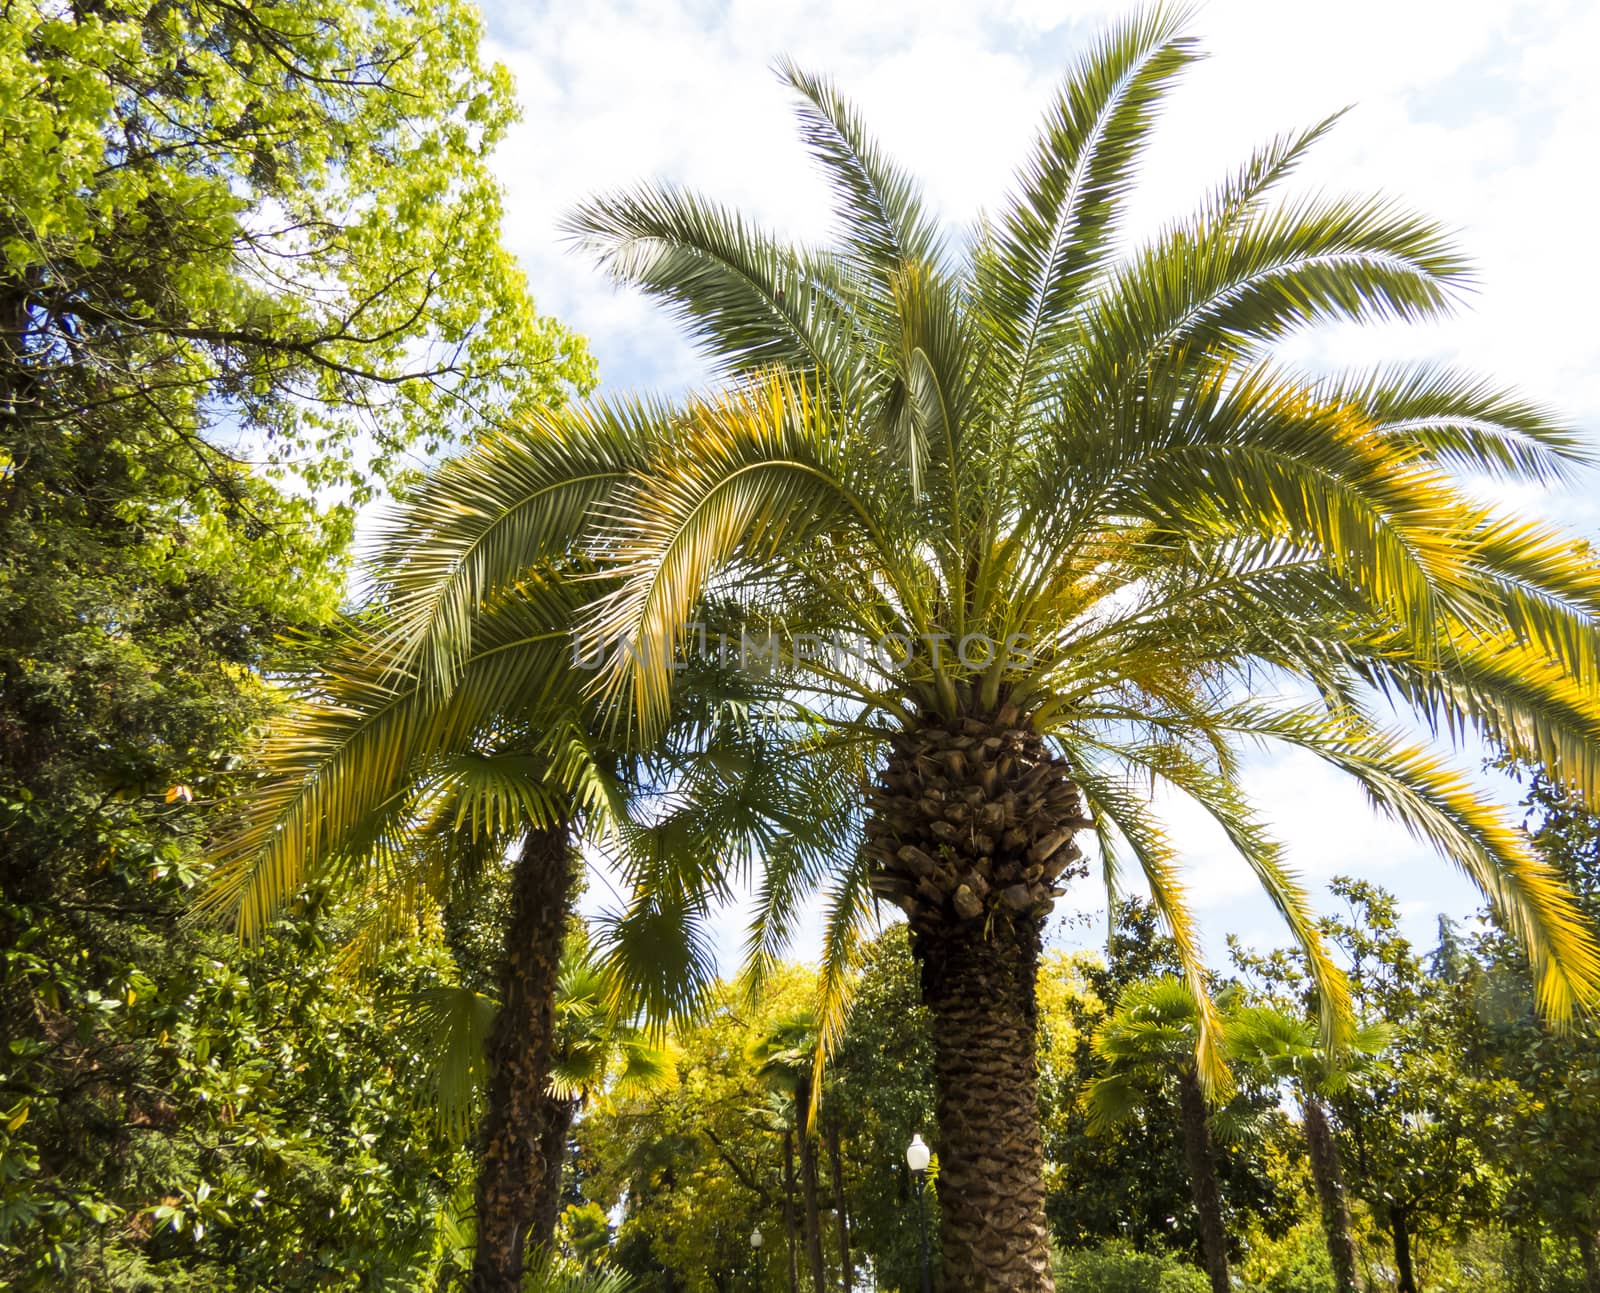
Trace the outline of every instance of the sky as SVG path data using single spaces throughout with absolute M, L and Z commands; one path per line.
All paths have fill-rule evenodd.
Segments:
M 618 291 L 562 243 L 558 221 L 581 198 L 648 179 L 667 179 L 733 205 L 778 233 L 816 241 L 828 233 L 826 191 L 795 136 L 790 100 L 769 66 L 782 53 L 836 79 L 957 233 L 1000 204 L 1056 84 L 1096 31 L 1130 8 L 1046 0 L 731 0 L 712 4 L 575 0 L 528 4 L 485 0 L 489 55 L 511 68 L 524 114 L 494 162 L 506 188 L 506 241 L 523 263 L 539 305 L 589 337 L 606 390 L 685 391 L 705 381 L 706 369 L 663 313 L 636 294 Z M 1131 239 L 1181 215 L 1265 139 L 1350 109 L 1304 166 L 1289 191 L 1383 192 L 1445 223 L 1478 267 L 1477 290 L 1462 314 L 1426 328 L 1328 329 L 1287 342 L 1283 354 L 1315 366 L 1435 357 L 1487 372 L 1548 404 L 1600 442 L 1600 340 L 1591 311 L 1600 294 L 1596 241 L 1600 151 L 1600 5 L 1584 0 L 1348 0 L 1336 6 L 1277 0 L 1214 0 L 1193 10 L 1190 28 L 1209 56 L 1171 97 L 1131 213 Z M 1327 906 L 1326 881 L 1336 874 L 1361 873 L 1398 893 L 1412 938 L 1428 943 L 1437 913 L 1466 916 L 1479 905 L 1471 885 L 1400 828 L 1375 816 L 1354 786 L 1307 755 L 1253 758 L 1246 784 L 1303 879 Z M 1184 850 L 1193 903 L 1215 958 L 1228 931 L 1256 945 L 1286 944 L 1288 937 L 1242 862 L 1192 808 L 1176 802 L 1169 819 Z M 1589 535 L 1600 531 L 1600 475 L 1560 494 L 1500 491 L 1505 503 Z M 1085 880 L 1062 904 L 1084 921 L 1056 937 L 1070 946 L 1091 944 L 1104 926 L 1104 895 Z M 740 912 L 720 918 L 726 965 L 736 957 Z M 814 930 L 798 939 L 796 956 L 810 955 Z

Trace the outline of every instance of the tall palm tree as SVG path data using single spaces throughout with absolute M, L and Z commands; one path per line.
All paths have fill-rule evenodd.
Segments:
M 1102 1131 L 1134 1115 L 1150 1098 L 1172 1086 L 1176 1088 L 1184 1155 L 1200 1229 L 1202 1257 L 1214 1293 L 1231 1293 L 1232 1288 L 1213 1134 L 1213 1108 L 1200 1079 L 1197 1056 L 1200 1015 L 1196 996 L 1187 983 L 1175 977 L 1165 976 L 1133 984 L 1092 1040 L 1094 1051 L 1106 1064 L 1106 1072 L 1091 1082 L 1085 1092 L 1091 1131 Z
M 831 85 L 785 63 L 807 139 L 835 191 L 840 237 L 831 248 L 791 247 L 713 202 L 661 185 L 591 201 L 572 217 L 573 235 L 609 272 L 673 308 L 727 378 L 721 392 L 677 407 L 601 404 L 552 419 L 547 440 L 569 458 L 568 494 L 591 489 L 585 551 L 619 582 L 584 621 L 604 693 L 648 732 L 664 724 L 707 602 L 740 611 L 787 648 L 778 676 L 818 717 L 816 740 L 874 773 L 864 800 L 852 785 L 817 806 L 840 817 L 832 858 L 784 868 L 759 945 L 808 886 L 833 886 L 818 1031 L 833 1042 L 865 885 L 906 912 L 934 1025 L 939 1096 L 942 1245 L 948 1278 L 959 1289 L 1046 1289 L 1050 1282 L 1034 1077 L 1034 978 L 1044 918 L 1060 888 L 1089 865 L 1074 837 L 1092 833 L 1108 884 L 1131 857 L 1168 920 L 1197 1000 L 1200 1080 L 1222 1078 L 1221 1035 L 1170 840 L 1147 787 L 1180 790 L 1221 823 L 1307 951 L 1330 1046 L 1348 1035 L 1348 993 L 1315 928 L 1310 903 L 1243 793 L 1239 752 L 1262 741 L 1307 750 L 1355 778 L 1374 800 L 1471 875 L 1528 950 L 1545 1008 L 1558 1015 L 1597 990 L 1596 944 L 1558 877 L 1529 854 L 1509 818 L 1429 742 L 1379 720 L 1385 702 L 1450 738 L 1469 733 L 1600 792 L 1600 577 L 1564 535 L 1484 506 L 1463 477 L 1544 482 L 1568 477 L 1585 456 L 1578 438 L 1539 407 L 1471 375 L 1425 364 L 1313 377 L 1273 356 L 1283 336 L 1320 324 L 1445 316 L 1469 283 L 1469 269 L 1437 225 L 1374 197 L 1277 200 L 1272 192 L 1333 121 L 1269 142 L 1184 218 L 1125 250 L 1126 202 L 1164 95 L 1199 54 L 1176 16 L 1158 8 L 1109 30 L 1068 73 L 1009 198 L 953 249 L 907 175 L 887 159 Z M 522 446 L 491 440 L 430 500 L 441 516 L 392 582 L 407 601 L 407 649 L 442 681 L 475 651 L 462 609 L 517 583 L 522 565 L 571 541 L 546 515 L 556 483 Z M 648 460 L 611 476 L 610 437 Z
M 1271 1078 L 1291 1084 L 1300 1107 L 1312 1173 L 1337 1293 L 1357 1293 L 1357 1261 L 1342 1164 L 1324 1097 L 1344 1089 L 1352 1073 L 1387 1044 L 1388 1030 L 1373 1024 L 1357 1028 L 1343 1051 L 1330 1053 L 1321 1043 L 1311 1022 L 1270 1006 L 1251 1006 L 1234 1011 L 1228 1022 L 1229 1053 L 1240 1063 Z

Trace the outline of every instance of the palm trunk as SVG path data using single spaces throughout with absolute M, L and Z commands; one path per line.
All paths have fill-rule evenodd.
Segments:
M 790 1293 L 799 1293 L 798 1256 L 798 1240 L 795 1210 L 795 1179 L 793 1137 L 792 1131 L 785 1130 L 783 1137 L 784 1171 L 785 1192 L 783 1212 L 788 1244 L 789 1287 Z
M 1406 1213 L 1399 1211 L 1393 1211 L 1390 1218 L 1394 1257 L 1397 1273 L 1397 1293 L 1418 1293 L 1414 1275 L 1410 1233 Z
M 849 1239 L 849 1229 L 843 1178 L 839 1130 L 836 1123 L 829 1122 L 827 1136 L 836 1218 L 842 1293 L 852 1293 L 852 1272 Z
M 866 835 L 875 891 L 907 912 L 925 1003 L 932 1012 L 938 1120 L 940 1243 L 947 1288 L 967 1293 L 1053 1293 L 1037 1098 L 1035 980 L 1044 919 L 1067 877 L 1084 872 L 1071 835 L 1088 824 L 1080 790 L 1015 708 L 1007 704 L 991 717 L 919 725 L 900 734 L 873 799 Z
M 799 1128 L 798 1139 L 800 1182 L 804 1214 L 804 1231 L 805 1245 L 814 1293 L 827 1293 L 826 1267 L 823 1255 L 815 1138 L 810 1127 L 805 1108 L 797 1103 Z M 809 1104 L 810 1092 L 803 1087 L 798 1096 Z
M 1596 1234 L 1593 1230 L 1586 1226 L 1577 1233 L 1577 1245 L 1579 1249 L 1584 1275 L 1586 1293 L 1600 1293 L 1600 1253 L 1597 1253 Z
M 1185 1158 L 1190 1178 L 1191 1193 L 1199 1218 L 1204 1264 L 1214 1293 L 1232 1293 L 1220 1194 L 1209 1128 L 1206 1101 L 1197 1076 L 1192 1070 L 1186 1070 L 1179 1077 L 1178 1088 Z
M 547 1095 L 543 1129 L 539 1137 L 545 1176 L 544 1184 L 531 1225 L 529 1244 L 549 1248 L 553 1243 L 556 1226 L 564 1209 L 562 1185 L 572 1125 L 577 1107 L 577 1101 L 558 1099 Z
M 517 1293 L 524 1268 L 528 1236 L 545 1200 L 546 1174 L 541 1136 L 548 1122 L 546 1084 L 550 1070 L 555 991 L 572 878 L 572 853 L 564 824 L 530 831 L 514 869 L 501 980 L 501 1003 L 489 1042 L 490 1076 L 481 1133 L 481 1158 L 476 1197 L 477 1241 L 470 1287 L 472 1293 Z
M 1331 1262 L 1335 1293 L 1357 1293 L 1356 1272 L 1357 1263 L 1340 1156 L 1325 1110 L 1318 1099 L 1308 1095 L 1302 1099 L 1302 1112 L 1313 1179 L 1318 1196 L 1321 1218 Z

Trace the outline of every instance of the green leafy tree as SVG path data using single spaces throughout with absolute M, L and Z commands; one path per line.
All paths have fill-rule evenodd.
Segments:
M 1505 934 L 1492 926 L 1462 947 L 1470 1008 L 1460 1016 L 1457 1037 L 1474 1068 L 1491 1084 L 1496 1098 L 1485 1101 L 1484 1124 L 1489 1152 L 1508 1177 L 1499 1212 L 1507 1227 L 1536 1247 L 1543 1235 L 1577 1247 L 1587 1293 L 1600 1292 L 1600 1256 L 1595 1239 L 1600 1220 L 1600 1029 L 1588 1015 L 1557 1031 L 1539 1018 L 1528 976 Z M 1600 915 L 1600 814 L 1537 770 L 1530 776 L 1525 805 L 1534 848 L 1566 877 L 1590 916 Z
M 0 943 L 9 958 L 0 1003 L 8 1042 L 2 1277 L 89 1287 L 321 1287 L 362 1278 L 413 1283 L 434 1241 L 425 1222 L 454 1191 L 461 1166 L 391 1103 L 410 1060 L 387 1039 L 352 1040 L 375 1025 L 359 988 L 323 984 L 329 958 L 262 920 L 260 953 L 236 962 L 227 944 L 178 921 L 186 894 L 205 874 L 200 855 L 254 775 L 254 739 L 277 705 L 260 676 L 302 669 L 305 654 L 284 637 L 321 634 L 344 589 L 351 509 L 314 503 L 306 486 L 353 503 L 399 473 L 405 452 L 476 432 L 488 410 L 556 401 L 592 382 L 582 343 L 536 313 L 498 236 L 499 194 L 485 159 L 513 113 L 506 76 L 477 59 L 478 18 L 467 6 L 170 4 L 58 5 L 24 1 L 0 13 L 0 786 Z M 310 890 L 296 898 L 303 915 L 326 905 Z M 217 1084 L 237 1074 L 246 1095 Z
M 1371 883 L 1340 877 L 1329 888 L 1347 904 L 1345 914 L 1323 920 L 1328 935 L 1349 961 L 1352 993 L 1360 1018 L 1386 1031 L 1388 1043 L 1379 1055 L 1353 1069 L 1335 1088 L 1323 1090 L 1350 1190 L 1387 1234 L 1396 1287 L 1403 1293 L 1416 1293 L 1420 1244 L 1462 1237 L 1472 1225 L 1496 1215 L 1502 1186 L 1485 1133 L 1485 1111 L 1504 1108 L 1504 1091 L 1468 1065 L 1458 1030 L 1473 1008 L 1465 979 L 1435 976 L 1425 959 L 1399 931 L 1397 902 L 1391 894 Z M 1288 952 L 1255 959 L 1235 953 L 1241 967 L 1289 1001 L 1308 990 L 1302 965 Z
M 802 1011 L 814 992 L 813 976 L 789 966 L 777 969 L 755 1001 L 731 994 L 708 1017 L 675 1029 L 676 1081 L 673 1086 L 597 1108 L 577 1126 L 586 1197 L 621 1214 L 610 1261 L 633 1275 L 645 1289 L 727 1293 L 754 1286 L 767 1291 L 791 1287 L 791 1264 L 780 1249 L 787 1188 L 781 1145 L 786 1109 L 772 1107 L 773 1096 L 749 1058 L 778 1021 Z M 754 1255 L 747 1238 L 755 1227 L 762 1230 L 767 1244 Z M 759 1261 L 761 1282 L 753 1285 Z
M 844 1035 L 829 1063 L 829 1080 L 821 1114 L 824 1126 L 840 1145 L 843 1209 L 848 1218 L 851 1252 L 880 1288 L 914 1289 L 920 1285 L 920 1258 L 911 1184 L 903 1155 L 914 1133 L 933 1139 L 935 1093 L 930 1022 L 921 998 L 906 926 L 892 923 L 865 947 Z M 937 1196 L 937 1176 L 926 1184 L 927 1194 Z
M 265 456 L 313 483 L 363 489 L 395 468 L 411 445 L 434 445 L 482 424 L 485 410 L 545 401 L 593 378 L 583 345 L 557 324 L 535 314 L 520 273 L 499 240 L 501 195 L 486 158 L 515 116 L 508 74 L 479 60 L 480 18 L 456 2 L 421 10 L 395 0 L 306 5 L 136 1 L 113 8 L 21 2 L 0 19 L 0 101 L 7 103 L 0 180 L 0 396 L 10 492 L 49 491 L 60 472 L 170 457 L 195 485 L 181 500 L 202 523 L 238 507 L 221 447 L 233 438 L 243 459 Z

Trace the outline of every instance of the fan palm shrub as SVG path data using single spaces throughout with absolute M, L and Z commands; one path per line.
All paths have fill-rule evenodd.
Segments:
M 1299 1107 L 1336 1293 L 1357 1293 L 1357 1257 L 1341 1158 L 1325 1098 L 1347 1087 L 1351 1075 L 1382 1050 L 1388 1039 L 1387 1029 L 1373 1023 L 1357 1028 L 1344 1049 L 1331 1053 L 1321 1045 L 1314 1024 L 1271 1006 L 1251 1006 L 1234 1011 L 1228 1022 L 1229 1052 L 1238 1062 L 1273 1079 L 1290 1083 Z
M 538 1131 L 544 1183 L 536 1193 L 528 1246 L 549 1250 L 562 1209 L 562 1177 L 574 1119 L 595 1096 L 627 1098 L 669 1085 L 673 1074 L 671 1051 L 659 1038 L 617 1010 L 628 990 L 612 983 L 607 968 L 594 954 L 582 925 L 569 929 L 563 950 L 554 1001 L 552 1055 Z M 447 984 L 417 992 L 401 1003 L 403 1023 L 416 1034 L 432 1065 L 433 1088 L 426 1094 L 443 1130 L 458 1137 L 469 1127 L 489 1079 L 487 1039 L 492 1035 L 499 1002 L 462 984 Z
M 1188 983 L 1170 975 L 1134 983 L 1098 1030 L 1092 1043 L 1095 1054 L 1105 1063 L 1105 1072 L 1090 1083 L 1084 1092 L 1092 1132 L 1102 1132 L 1135 1115 L 1153 1097 L 1175 1087 L 1185 1162 L 1198 1221 L 1204 1264 L 1213 1293 L 1230 1293 L 1232 1288 L 1221 1194 L 1217 1169 L 1214 1123 L 1220 1115 L 1202 1083 L 1197 1060 L 1200 1018 L 1197 998 Z

